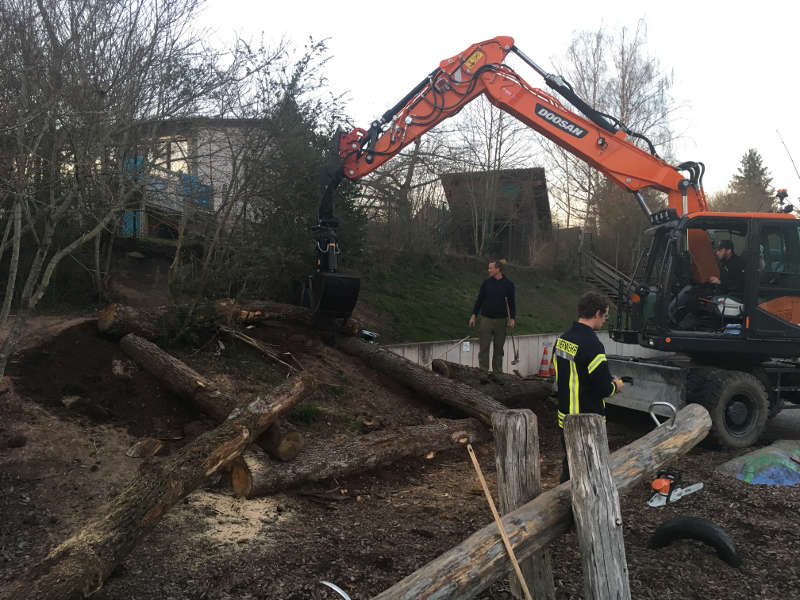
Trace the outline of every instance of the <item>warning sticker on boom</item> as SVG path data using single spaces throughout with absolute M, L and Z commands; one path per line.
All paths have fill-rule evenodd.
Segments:
M 464 68 L 471 71 L 475 66 L 479 62 L 483 59 L 484 55 L 481 51 L 477 50 L 467 58 L 464 64 Z

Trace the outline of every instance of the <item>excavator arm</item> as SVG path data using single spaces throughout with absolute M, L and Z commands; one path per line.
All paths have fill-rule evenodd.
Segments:
M 342 162 L 341 176 L 355 180 L 369 173 L 394 156 L 404 147 L 442 121 L 454 115 L 477 96 L 484 94 L 490 102 L 597 169 L 622 188 L 634 193 L 645 211 L 649 214 L 639 191 L 646 188 L 657 189 L 668 194 L 668 206 L 680 215 L 708 210 L 701 183 L 703 168 L 700 163 L 684 163 L 674 167 L 658 157 L 653 148 L 651 154 L 636 146 L 630 139 L 635 136 L 614 119 L 596 111 L 577 96 L 562 78 L 545 72 L 515 46 L 513 37 L 501 36 L 471 46 L 461 53 L 446 59 L 400 101 L 366 130 L 357 128 L 339 138 L 339 157 Z M 547 84 L 565 97 L 586 116 L 575 114 L 553 96 L 528 84 L 503 61 L 511 51 L 543 76 Z M 681 174 L 682 169 L 688 172 L 688 178 Z

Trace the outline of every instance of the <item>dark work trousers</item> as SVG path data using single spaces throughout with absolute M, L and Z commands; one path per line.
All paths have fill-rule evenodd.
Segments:
M 492 371 L 499 374 L 503 372 L 503 368 L 504 346 L 506 338 L 506 331 L 507 321 L 505 317 L 501 318 L 489 318 L 481 315 L 480 319 L 479 338 L 480 351 L 479 349 L 479 366 L 482 371 L 486 373 L 489 369 L 489 347 L 491 342 L 493 347 L 492 366 Z
M 567 457 L 565 440 L 563 427 L 560 430 L 560 437 L 563 454 L 562 469 L 560 479 L 560 484 L 570 479 L 569 465 Z

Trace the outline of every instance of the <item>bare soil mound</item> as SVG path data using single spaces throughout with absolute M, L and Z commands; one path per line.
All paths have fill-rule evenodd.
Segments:
M 338 597 L 319 580 L 333 581 L 357 600 L 373 597 L 490 522 L 491 516 L 465 451 L 453 450 L 431 458 L 407 459 L 387 469 L 321 485 L 309 485 L 262 499 L 243 500 L 232 496 L 224 478 L 211 482 L 172 510 L 121 564 L 94 598 L 248 599 L 330 599 Z M 205 417 L 167 392 L 123 354 L 116 343 L 97 336 L 90 321 L 68 329 L 15 357 L 0 393 L 0 591 L 77 528 L 133 478 L 143 461 L 124 453 L 143 436 L 162 439 L 167 455 L 213 424 Z M 737 454 L 697 448 L 675 465 L 686 484 L 703 481 L 706 488 L 660 510 L 645 505 L 650 491 L 645 483 L 621 500 L 632 597 L 677 600 L 719 598 L 739 600 L 795 598 L 800 585 L 796 562 L 800 554 L 800 489 L 750 485 L 713 473 L 714 467 Z M 291 422 L 308 437 L 358 436 L 378 429 L 425 423 L 432 418 L 462 416 L 449 409 L 435 406 L 350 357 L 320 343 L 310 333 L 282 325 L 248 330 L 283 352 L 289 352 L 322 382 L 319 392 L 292 413 Z M 172 352 L 236 396 L 253 396 L 269 389 L 285 375 L 250 349 L 227 340 L 212 339 L 198 351 Z M 743 564 L 738 570 L 721 561 L 709 546 L 682 539 L 658 550 L 648 548 L 648 540 L 659 523 L 679 515 L 706 517 L 724 528 L 735 542 Z M 551 546 L 558 599 L 582 598 L 583 584 L 577 538 L 571 532 Z M 546 488 L 556 485 L 562 456 L 551 403 L 527 405 L 539 416 L 543 476 Z M 607 418 L 612 451 L 641 436 L 653 426 L 648 416 L 616 409 Z M 490 485 L 494 485 L 494 448 L 490 442 L 475 448 Z M 498 581 L 479 597 L 486 599 L 510 599 L 507 582 Z

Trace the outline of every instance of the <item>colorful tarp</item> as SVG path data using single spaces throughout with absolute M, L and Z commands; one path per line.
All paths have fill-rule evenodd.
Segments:
M 735 477 L 748 483 L 787 486 L 800 484 L 800 440 L 779 440 L 768 446 L 728 461 L 720 466 L 717 470 Z

